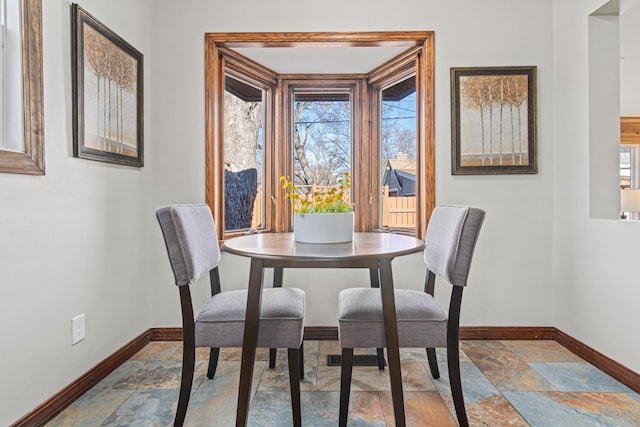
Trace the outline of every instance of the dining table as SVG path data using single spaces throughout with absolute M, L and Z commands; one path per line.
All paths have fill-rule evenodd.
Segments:
M 247 303 L 244 330 L 236 422 L 236 427 L 245 427 L 247 424 L 253 373 L 258 337 L 264 268 L 274 268 L 281 281 L 282 269 L 295 268 L 361 268 L 370 270 L 372 285 L 379 285 L 381 292 L 389 374 L 396 427 L 406 426 L 405 419 L 401 372 L 392 269 L 392 260 L 397 257 L 418 252 L 424 250 L 424 241 L 411 236 L 385 232 L 355 232 L 351 242 L 321 244 L 296 242 L 293 233 L 262 233 L 246 235 L 229 239 L 223 243 L 222 248 L 225 252 L 251 258 L 249 277 Z

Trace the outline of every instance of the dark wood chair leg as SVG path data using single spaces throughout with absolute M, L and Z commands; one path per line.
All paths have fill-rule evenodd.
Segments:
M 304 341 L 302 341 L 300 347 L 299 351 L 300 379 L 304 379 Z
M 385 362 L 384 349 L 382 348 L 378 348 L 377 351 L 377 355 L 378 367 L 380 371 L 384 371 L 385 367 Z
M 460 427 L 468 427 L 469 425 L 465 407 L 460 373 L 459 350 L 459 321 L 461 300 L 463 291 L 463 287 L 459 286 L 453 286 L 452 294 L 450 302 L 449 317 L 447 328 L 447 359 L 450 384 L 454 406 Z
M 448 368 L 449 372 L 449 378 L 454 405 L 459 425 L 462 427 L 466 427 L 469 425 L 465 408 L 460 374 L 459 353 L 457 342 L 453 348 L 449 347 L 447 349 Z
M 174 427 L 179 427 L 183 426 L 190 396 L 194 374 L 195 358 L 195 347 L 193 339 L 183 343 L 183 359 L 181 381 L 178 403 L 174 423 Z
M 218 348 L 212 348 L 211 347 L 208 367 L 207 376 L 209 379 L 213 379 L 215 375 L 215 371 L 216 372 L 220 349 Z
M 353 353 L 353 348 L 342 349 L 341 370 L 340 404 L 339 415 L 339 427 L 346 427 L 348 418 L 349 404 L 350 390 L 352 375 Z
M 276 362 L 277 349 L 273 348 L 272 347 L 269 351 L 269 365 L 268 365 L 271 369 L 275 368 Z
M 288 349 L 288 360 L 290 383 L 293 418 L 293 423 L 294 427 L 301 427 L 301 414 L 300 391 L 300 349 Z
M 183 358 L 182 365 L 181 382 L 177 407 L 174 423 L 174 427 L 183 427 L 193 382 L 195 362 L 195 328 L 191 296 L 189 286 L 186 285 L 179 288 L 183 326 Z
M 435 348 L 426 348 L 427 358 L 431 373 L 433 378 L 436 379 L 440 378 L 439 367 L 438 369 L 437 361 L 436 352 Z
M 371 268 L 370 271 L 370 284 L 371 288 L 379 288 L 380 286 L 379 273 L 377 268 Z M 377 354 L 378 366 L 379 370 L 383 371 L 384 369 L 385 361 L 384 356 L 384 352 L 383 348 L 377 348 Z
M 282 287 L 283 279 L 283 268 L 279 267 L 274 268 L 273 284 L 273 288 Z M 269 365 L 268 365 L 271 369 L 275 368 L 277 357 L 277 349 L 273 348 L 270 348 L 269 355 Z

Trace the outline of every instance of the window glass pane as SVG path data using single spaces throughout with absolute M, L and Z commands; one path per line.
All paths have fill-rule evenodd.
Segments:
M 632 154 L 632 148 L 628 147 L 620 147 L 620 188 L 629 188 L 631 183 Z
M 416 100 L 415 75 L 381 91 L 381 122 L 380 135 L 381 173 L 380 178 L 382 199 L 380 205 L 381 228 L 415 231 L 417 198 L 416 197 Z
M 22 67 L 21 3 L 19 0 L 4 1 L 3 56 L 3 101 L 4 105 L 3 112 L 3 133 L 1 137 L 0 148 L 8 150 L 24 151 L 23 130 L 23 92 Z
M 351 172 L 351 109 L 350 96 L 349 92 L 327 93 L 294 93 L 294 135 L 293 139 L 294 161 L 294 174 L 293 181 L 306 194 L 313 193 L 314 187 L 320 191 L 324 190 L 337 184 L 338 179 Z
M 259 228 L 264 226 L 265 201 L 263 196 L 264 170 L 263 124 L 264 120 L 263 114 L 264 91 L 249 84 L 227 75 L 225 81 L 224 112 L 225 121 L 224 138 L 224 155 L 225 221 L 225 231 Z

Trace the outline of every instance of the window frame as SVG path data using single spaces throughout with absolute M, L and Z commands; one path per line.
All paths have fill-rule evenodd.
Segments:
M 42 0 L 21 0 L 22 64 L 23 88 L 23 118 L 24 138 L 23 151 L 0 150 L 0 172 L 36 175 L 44 175 L 44 121 L 42 39 Z
M 640 116 L 620 116 L 620 149 L 625 148 L 631 148 L 630 184 L 630 188 L 640 188 Z
M 433 153 L 433 147 L 429 146 L 428 137 L 433 130 L 433 126 L 429 129 L 423 128 L 419 121 L 424 120 L 425 108 L 423 101 L 426 77 L 422 63 L 423 49 L 418 47 L 401 54 L 371 71 L 369 75 L 369 92 L 370 104 L 372 150 L 375 154 L 379 165 L 381 160 L 380 145 L 380 136 L 382 116 L 382 91 L 414 75 L 416 79 L 416 195 L 417 199 L 416 220 L 416 236 L 425 239 L 426 225 L 432 211 L 435 207 L 435 185 L 429 181 L 436 179 L 427 173 L 428 170 L 434 171 L 435 161 Z M 371 171 L 372 181 L 372 194 L 376 194 L 370 210 L 371 222 L 377 230 L 381 224 L 380 214 L 381 210 L 380 174 L 378 169 Z M 404 230 L 390 229 L 385 231 L 407 234 Z M 430 148 L 431 155 L 426 154 Z M 430 90 L 427 94 L 434 92 Z
M 214 47 L 214 57 L 207 56 L 215 64 L 215 73 L 207 73 L 208 83 L 216 86 L 217 91 L 207 92 L 208 96 L 206 122 L 205 166 L 206 190 L 205 200 L 211 209 L 213 213 L 219 239 L 223 241 L 228 238 L 235 237 L 246 233 L 249 229 L 225 231 L 224 214 L 224 108 L 225 76 L 230 75 L 236 79 L 244 81 L 264 91 L 263 109 L 264 125 L 263 131 L 264 179 L 262 193 L 265 201 L 264 224 L 255 231 L 264 232 L 272 231 L 273 223 L 272 217 L 274 213 L 273 204 L 268 202 L 273 200 L 274 187 L 273 172 L 275 155 L 274 132 L 274 115 L 275 89 L 277 85 L 274 72 L 229 49 Z
M 630 149 L 630 166 L 629 170 L 630 174 L 630 185 L 628 188 L 632 189 L 636 189 L 640 188 L 640 143 L 620 143 L 620 149 Z
M 286 201 L 278 180 L 280 176 L 292 173 L 293 155 L 291 143 L 291 120 L 285 113 L 289 108 L 289 87 L 311 80 L 351 80 L 354 92 L 353 113 L 352 169 L 354 184 L 361 187 L 352 191 L 356 205 L 355 231 L 373 231 L 378 228 L 379 172 L 380 153 L 374 130 L 378 121 L 371 106 L 372 82 L 381 81 L 384 73 L 396 74 L 410 63 L 416 74 L 416 131 L 417 193 L 419 194 L 416 219 L 416 236 L 424 240 L 428 219 L 435 206 L 435 188 L 434 57 L 434 33 L 430 31 L 403 32 L 305 33 L 205 33 L 205 198 L 214 215 L 220 240 L 237 236 L 243 232 L 224 233 L 224 218 L 223 143 L 224 113 L 223 102 L 225 69 L 241 64 L 246 69 L 259 69 L 276 82 L 269 113 L 265 112 L 265 123 L 274 123 L 265 134 L 265 145 L 270 144 L 269 151 L 265 151 L 265 188 L 268 181 L 271 186 L 268 197 L 272 203 L 266 203 L 265 227 L 262 231 L 286 232 L 292 229 L 292 210 L 286 207 Z M 279 75 L 230 49 L 244 47 L 363 46 L 386 46 L 410 45 L 406 51 L 364 75 Z
M 5 0 L 0 0 L 0 78 L 0 139 L 0 147 L 4 146 L 6 137 L 5 130 L 5 113 L 6 109 L 5 88 L 5 77 L 6 73 L 5 66 L 5 57 L 6 19 L 6 7 Z
M 363 102 L 363 85 L 364 75 L 345 74 L 343 75 L 279 75 L 280 87 L 280 94 L 282 98 L 282 108 L 279 112 L 283 120 L 282 125 L 278 130 L 278 135 L 276 139 L 284 141 L 282 148 L 283 154 L 278 172 L 280 176 L 293 176 L 294 171 L 293 116 L 293 105 L 296 93 L 317 92 L 334 90 L 349 93 L 350 103 L 351 131 L 351 176 L 363 176 L 360 169 L 361 161 L 354 161 L 360 158 L 363 145 L 355 141 L 363 141 L 362 130 L 362 123 L 356 119 L 361 116 L 360 109 Z M 365 231 L 361 216 L 356 213 L 361 210 L 357 207 L 362 205 L 362 194 L 358 180 L 352 180 L 351 199 L 355 206 L 354 226 L 356 230 Z M 291 207 L 286 205 L 280 205 L 277 210 L 284 213 L 278 217 L 275 227 L 278 232 L 290 231 L 293 225 L 293 215 Z M 280 187 L 277 200 L 284 200 L 284 193 Z

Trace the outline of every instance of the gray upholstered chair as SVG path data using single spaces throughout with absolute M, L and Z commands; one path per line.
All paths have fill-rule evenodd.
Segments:
M 220 347 L 241 347 L 243 342 L 247 294 L 246 290 L 241 290 L 221 292 L 218 267 L 221 257 L 217 236 L 211 212 L 207 205 L 176 205 L 159 208 L 156 213 L 164 238 L 176 284 L 179 289 L 182 310 L 183 332 L 183 360 L 181 384 L 174 426 L 183 426 L 192 386 L 195 360 L 195 347 L 206 347 L 211 348 L 207 377 L 211 380 L 215 373 Z M 260 327 L 258 341 L 258 347 L 288 348 L 290 383 L 294 425 L 301 426 L 300 397 L 300 377 L 301 365 L 300 348 L 302 344 L 305 308 L 305 295 L 302 290 L 294 288 L 271 288 L 263 290 Z M 206 273 L 209 273 L 212 296 L 200 310 L 195 320 L 190 291 L 190 286 Z
M 453 400 L 459 424 L 463 426 L 468 426 L 461 385 L 459 359 L 459 320 L 462 295 L 467 279 L 476 242 L 485 214 L 483 210 L 467 206 L 441 205 L 433 211 L 428 227 L 424 255 L 427 271 L 424 292 L 397 288 L 394 292 L 399 342 L 400 347 L 422 347 L 426 349 L 431 372 L 434 378 L 440 378 L 434 348 L 446 346 L 449 376 Z M 386 346 L 380 288 L 350 288 L 339 293 L 338 318 L 339 339 L 342 350 L 342 363 L 339 426 L 346 426 L 347 420 L 354 348 L 378 348 Z M 452 285 L 448 316 L 433 298 L 436 274 Z

